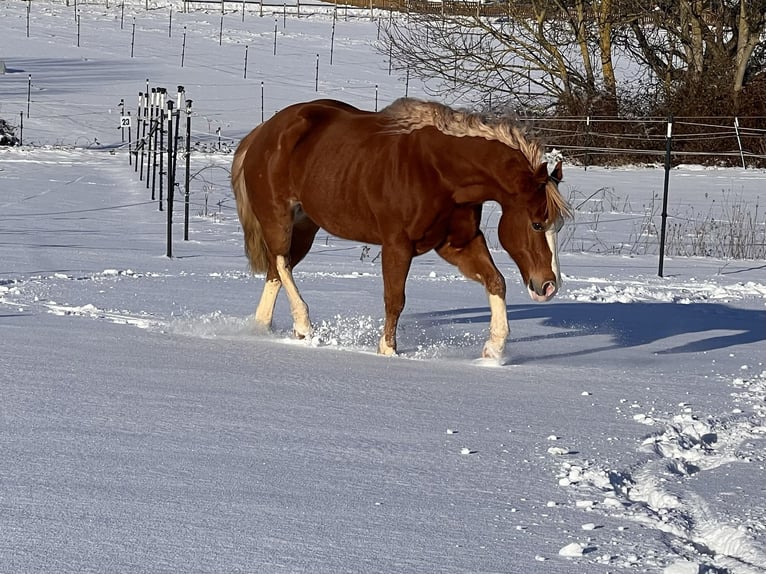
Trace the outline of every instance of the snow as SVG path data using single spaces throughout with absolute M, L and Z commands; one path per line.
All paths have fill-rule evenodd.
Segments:
M 8 70 L 0 79 L 0 116 L 14 123 L 23 109 L 25 147 L 0 151 L 0 572 L 569 572 L 766 573 L 766 307 L 765 261 L 666 257 L 664 277 L 657 277 L 657 236 L 625 248 L 662 184 L 662 170 L 649 167 L 602 169 L 565 165 L 563 191 L 573 198 L 602 197 L 580 205 L 561 259 L 565 288 L 550 304 L 531 303 L 508 256 L 497 250 L 496 260 L 508 279 L 511 338 L 502 364 L 479 361 L 490 314 L 483 290 L 431 253 L 413 264 L 400 334 L 401 356 L 386 359 L 375 354 L 383 312 L 378 250 L 320 234 L 310 255 L 295 271 L 316 328 L 309 341 L 294 341 L 286 300 L 278 300 L 274 334 L 256 334 L 249 324 L 263 281 L 249 274 L 226 176 L 232 154 L 196 151 L 191 161 L 205 176 L 194 181 L 190 241 L 182 241 L 181 211 L 175 215 L 174 258 L 165 257 L 165 218 L 128 162 L 117 124 L 121 97 L 131 109 L 147 78 L 164 87 L 183 85 L 194 102 L 195 139 L 215 148 L 218 128 L 235 141 L 260 121 L 260 81 L 265 83 L 267 116 L 290 102 L 330 96 L 372 109 L 377 88 L 381 105 L 404 94 L 404 78 L 389 74 L 386 60 L 370 48 L 378 30 L 368 13 L 337 20 L 332 67 L 329 63 L 331 12 L 303 7 L 301 18 L 277 8 L 279 54 L 271 54 L 275 18 L 271 10 L 227 13 L 219 47 L 220 7 L 173 16 L 173 38 L 168 38 L 169 3 L 125 2 L 125 30 L 114 2 L 80 2 L 81 45 L 78 49 L 72 7 L 59 0 L 31 2 L 30 37 L 26 38 L 26 1 L 1 3 L 0 57 Z M 766 182 L 765 171 L 681 166 L 671 174 L 671 212 L 705 211 L 727 190 L 755 207 Z M 139 43 L 130 59 L 130 25 L 135 14 Z M 188 33 L 185 68 L 179 66 L 182 26 Z M 251 43 L 248 79 L 241 74 L 245 42 Z M 32 105 L 26 117 L 27 74 L 33 75 Z M 320 92 L 314 89 L 315 54 L 320 54 Z M 494 246 L 493 213 L 488 207 L 487 236 Z M 409 95 L 422 95 L 425 87 L 411 83 Z

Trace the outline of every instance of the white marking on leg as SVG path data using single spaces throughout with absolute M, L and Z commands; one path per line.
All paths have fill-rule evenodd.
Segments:
M 284 256 L 276 256 L 276 265 L 279 276 L 287 294 L 290 304 L 294 325 L 294 330 L 297 336 L 302 338 L 310 336 L 311 328 L 308 311 L 308 307 L 302 298 L 294 281 L 291 270 L 288 267 Z
M 396 354 L 395 349 L 389 345 L 386 340 L 385 335 L 380 338 L 378 349 L 378 353 L 385 356 L 391 356 Z
M 262 329 L 269 330 L 271 326 L 274 308 L 276 303 L 277 297 L 281 287 L 281 281 L 278 279 L 271 279 L 265 283 L 259 303 L 255 313 L 254 320 L 257 328 Z
M 491 314 L 490 325 L 490 333 L 489 338 L 485 344 L 483 352 L 484 357 L 494 358 L 498 359 L 502 357 L 505 345 L 509 332 L 506 305 L 504 298 L 494 294 L 489 293 L 488 295 Z

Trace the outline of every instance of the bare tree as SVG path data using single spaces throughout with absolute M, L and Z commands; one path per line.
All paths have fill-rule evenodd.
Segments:
M 746 83 L 764 69 L 766 57 L 766 0 L 679 0 L 659 3 L 642 0 L 626 0 L 618 45 L 630 53 L 653 74 L 658 89 L 668 105 L 680 98 L 686 99 L 692 94 L 705 101 L 695 103 L 703 105 L 710 104 L 710 96 L 736 112 Z
M 483 16 L 475 3 L 452 4 L 452 13 L 436 14 L 412 10 L 406 19 L 392 19 L 381 41 L 381 51 L 390 54 L 397 67 L 426 79 L 434 95 L 466 100 L 483 105 L 507 106 L 543 109 L 555 108 L 564 113 L 585 113 L 599 103 L 614 108 L 617 100 L 617 85 L 612 58 L 612 27 L 615 23 L 613 0 L 532 0 L 518 3 L 512 0 L 502 5 L 502 12 L 490 17 Z
M 694 98 L 703 106 L 714 96 L 720 107 L 737 110 L 744 88 L 766 63 L 766 0 L 560 0 L 507 0 L 493 6 L 493 16 L 487 16 L 475 2 L 453 2 L 436 14 L 423 8 L 429 3 L 411 0 L 408 18 L 392 19 L 383 37 L 380 50 L 390 54 L 395 66 L 426 79 L 433 95 L 473 102 L 477 105 L 502 105 L 543 111 L 552 109 L 565 114 L 614 114 L 627 105 L 632 106 L 637 92 L 652 93 L 652 102 L 643 101 L 644 112 Z M 630 79 L 617 79 L 614 57 L 626 55 L 632 63 Z

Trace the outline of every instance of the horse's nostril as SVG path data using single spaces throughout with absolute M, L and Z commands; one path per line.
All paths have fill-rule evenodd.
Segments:
M 537 296 L 542 297 L 551 297 L 555 293 L 557 288 L 555 281 L 547 281 L 541 284 L 539 284 L 534 281 L 530 279 L 528 283 L 528 287 L 530 292 L 534 292 Z

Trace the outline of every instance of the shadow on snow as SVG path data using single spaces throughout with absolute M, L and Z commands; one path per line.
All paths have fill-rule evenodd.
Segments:
M 507 314 L 511 328 L 509 343 L 543 341 L 600 335 L 607 335 L 612 344 L 605 346 L 593 346 L 547 356 L 557 358 L 591 354 L 612 349 L 637 347 L 681 336 L 683 340 L 678 344 L 668 341 L 668 347 L 656 352 L 660 354 L 693 353 L 717 350 L 766 340 L 766 311 L 733 308 L 724 304 L 707 302 L 686 304 L 647 302 L 619 303 L 599 303 L 574 302 L 543 305 L 507 305 Z M 489 308 L 465 308 L 407 316 L 407 321 L 424 328 L 464 324 L 489 324 Z M 560 330 L 558 332 L 518 337 L 512 336 L 522 330 L 519 324 L 523 320 L 539 321 L 542 326 Z

